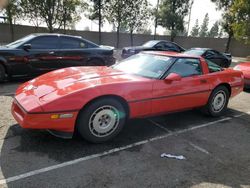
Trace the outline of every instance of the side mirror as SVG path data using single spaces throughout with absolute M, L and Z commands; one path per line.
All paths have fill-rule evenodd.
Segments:
M 179 81 L 183 78 L 178 74 L 174 73 L 170 73 L 165 79 L 165 81 L 169 83 L 169 82 L 178 81 Z
M 31 44 L 24 44 L 23 47 L 24 50 L 27 51 L 31 49 Z

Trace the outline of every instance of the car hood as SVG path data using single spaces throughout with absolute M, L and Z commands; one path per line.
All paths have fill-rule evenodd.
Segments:
M 74 94 L 78 95 L 79 92 L 81 97 L 87 98 L 91 98 L 95 95 L 101 95 L 103 90 L 108 91 L 107 87 L 111 89 L 110 93 L 116 93 L 111 86 L 117 85 L 126 87 L 131 88 L 131 84 L 142 84 L 152 80 L 145 78 L 125 73 L 114 69 L 110 67 L 72 67 L 70 68 L 62 69 L 51 72 L 43 75 L 25 83 L 17 89 L 15 98 L 27 111 L 31 112 L 35 112 L 39 111 L 39 106 L 43 106 L 43 109 L 46 110 L 46 105 L 54 101 L 61 101 L 58 99 L 63 99 L 67 98 L 67 101 L 74 100 Z M 32 100 L 32 109 L 30 106 Z
M 60 69 L 43 75 L 32 80 L 22 85 L 16 92 L 17 98 L 21 94 L 29 95 L 33 95 L 39 98 L 41 98 L 57 90 L 57 94 L 62 96 L 71 93 L 77 92 L 77 91 L 95 87 L 101 85 L 117 83 L 139 81 L 147 79 L 145 78 L 125 73 L 114 69 L 110 67 L 72 67 L 70 68 Z

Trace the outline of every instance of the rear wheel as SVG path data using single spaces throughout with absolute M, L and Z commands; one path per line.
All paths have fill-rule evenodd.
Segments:
M 6 75 L 5 68 L 4 69 L 3 65 L 0 64 L 0 82 L 2 82 L 6 79 Z
M 95 101 L 89 105 L 84 109 L 80 112 L 77 122 L 77 129 L 81 136 L 87 140 L 94 143 L 99 143 L 107 141 L 115 137 L 122 129 L 125 123 L 127 114 L 122 104 L 118 101 L 111 98 L 103 98 Z
M 226 111 L 230 95 L 228 89 L 224 86 L 220 86 L 216 88 L 215 88 L 211 94 L 208 101 L 207 105 L 204 107 L 203 111 L 207 114 L 215 117 L 220 116 Z

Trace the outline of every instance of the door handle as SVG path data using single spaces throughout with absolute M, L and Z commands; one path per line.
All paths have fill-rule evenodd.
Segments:
M 208 82 L 207 81 L 206 79 L 201 79 L 200 82 L 204 84 Z

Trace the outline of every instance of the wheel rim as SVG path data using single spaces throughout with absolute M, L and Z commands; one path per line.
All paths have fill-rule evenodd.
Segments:
M 92 134 L 97 137 L 105 137 L 110 135 L 115 131 L 118 126 L 119 122 L 119 112 L 115 107 L 111 106 L 102 106 L 93 112 L 90 118 L 89 123 L 89 127 Z
M 214 112 L 220 112 L 224 107 L 226 103 L 226 95 L 224 91 L 221 91 L 217 92 L 213 99 L 212 106 Z

